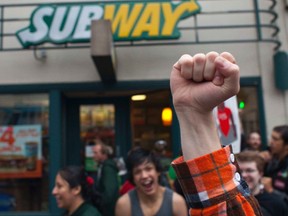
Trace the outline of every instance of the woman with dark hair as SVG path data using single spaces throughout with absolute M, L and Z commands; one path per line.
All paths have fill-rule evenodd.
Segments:
M 286 193 L 287 196 L 288 194 L 288 125 L 281 125 L 273 128 L 271 136 L 270 145 L 270 152 L 272 156 L 272 158 L 269 162 L 266 168 L 265 176 L 271 177 L 272 179 L 272 184 L 273 188 L 279 191 Z
M 94 182 L 92 177 L 88 176 L 82 167 L 74 166 L 68 166 L 58 171 L 55 181 L 55 185 L 52 192 L 56 199 L 58 207 L 66 210 L 65 216 L 101 216 L 99 212 L 92 204 L 94 200 L 93 187 Z

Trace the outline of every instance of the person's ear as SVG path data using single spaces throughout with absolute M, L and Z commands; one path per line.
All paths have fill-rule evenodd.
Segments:
M 77 186 L 72 189 L 72 193 L 75 195 L 77 195 L 81 193 L 82 187 L 79 185 Z

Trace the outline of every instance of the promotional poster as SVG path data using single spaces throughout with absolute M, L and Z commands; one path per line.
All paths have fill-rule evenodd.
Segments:
M 241 130 L 239 117 L 237 100 L 236 96 L 230 98 L 221 104 L 218 105 L 213 111 L 218 131 L 218 133 L 222 146 L 232 145 L 233 151 L 235 153 L 239 153 L 241 148 Z
M 42 176 L 42 165 L 41 154 L 42 144 L 41 125 L 23 125 L 19 126 L 4 126 L 0 127 L 0 178 L 36 178 Z

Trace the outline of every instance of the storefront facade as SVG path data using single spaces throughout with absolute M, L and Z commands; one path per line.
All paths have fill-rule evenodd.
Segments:
M 0 48 L 1 77 L 0 82 L 0 142 L 2 151 L 0 173 L 0 198 L 5 204 L 0 205 L 0 215 L 7 215 L 19 212 L 24 215 L 56 215 L 60 212 L 51 193 L 57 171 L 60 167 L 70 164 L 85 165 L 88 171 L 93 168 L 89 154 L 89 146 L 97 137 L 112 146 L 117 157 L 125 157 L 131 147 L 141 145 L 151 149 L 156 141 L 164 139 L 167 143 L 167 155 L 172 158 L 178 155 L 180 146 L 179 127 L 175 115 L 170 123 L 163 122 L 161 116 L 163 109 L 173 106 L 169 88 L 169 77 L 172 66 L 184 52 L 190 54 L 213 51 L 221 52 L 228 51 L 235 55 L 241 70 L 241 91 L 238 96 L 238 101 L 246 104 L 241 108 L 240 117 L 244 134 L 254 130 L 259 130 L 263 136 L 263 143 L 267 145 L 268 136 L 273 126 L 287 123 L 288 107 L 285 86 L 280 90 L 275 83 L 274 54 L 287 48 L 286 21 L 286 11 L 284 2 L 273 5 L 274 1 L 229 0 L 209 1 L 50 1 L 44 2 L 36 1 L 1 1 Z M 105 18 L 111 21 L 112 49 L 103 55 L 94 50 L 91 38 L 91 20 L 101 20 Z M 18 156 L 16 143 L 23 143 L 25 158 Z M 146 101 L 132 101 L 131 96 L 145 93 Z M 100 66 L 98 61 L 107 63 Z M 275 21 L 274 13 L 279 16 Z

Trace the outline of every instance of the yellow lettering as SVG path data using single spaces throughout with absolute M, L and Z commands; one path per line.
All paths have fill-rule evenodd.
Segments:
M 191 12 L 195 11 L 200 8 L 199 7 L 195 2 L 194 0 L 190 0 L 192 1 L 180 4 L 179 5 L 173 12 L 172 10 L 171 3 L 164 3 L 162 4 L 163 12 L 165 19 L 164 25 L 161 32 L 162 36 L 168 36 L 172 35 L 173 31 L 175 28 L 175 26 L 180 19 L 181 16 L 187 11 L 187 12 Z
M 105 5 L 104 8 L 104 12 L 103 19 L 110 20 L 112 21 L 114 16 L 115 10 L 115 6 L 117 5 Z
M 158 3 L 149 3 L 151 4 L 147 4 L 147 5 L 143 12 L 141 17 L 140 17 L 138 22 L 132 34 L 133 37 L 139 37 L 144 33 L 142 32 L 147 32 L 150 37 L 157 36 L 159 35 L 160 19 L 160 4 Z
M 118 32 L 118 37 L 121 38 L 125 38 L 129 36 L 141 11 L 143 7 L 142 3 L 138 4 L 135 4 L 132 10 L 129 13 L 129 4 L 124 4 L 120 5 L 116 15 L 115 14 L 115 5 L 106 5 L 105 10 L 104 19 L 110 19 L 112 23 L 112 30 L 113 34 L 119 27 Z

